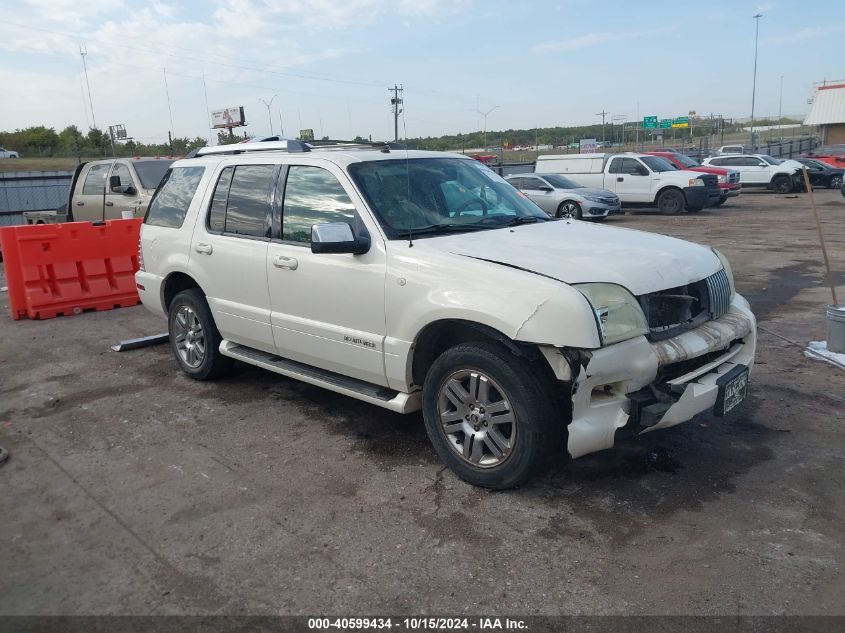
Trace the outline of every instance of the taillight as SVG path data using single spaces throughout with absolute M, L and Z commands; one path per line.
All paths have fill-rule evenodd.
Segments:
M 145 271 L 143 256 L 142 242 L 139 236 L 138 249 L 138 255 L 139 271 Z

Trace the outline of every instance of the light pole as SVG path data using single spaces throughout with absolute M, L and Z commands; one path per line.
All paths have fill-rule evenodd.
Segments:
M 501 106 L 497 105 L 485 112 L 480 111 L 482 110 L 475 109 L 474 111 L 483 116 L 484 118 L 483 139 L 483 143 L 485 151 L 487 146 L 486 141 L 486 136 L 487 118 L 490 113 Z
M 782 95 L 783 83 L 784 75 L 780 76 L 779 100 L 779 108 L 778 125 L 782 124 L 781 123 L 782 115 Z
M 273 125 L 271 113 L 271 106 L 273 102 L 277 95 L 278 94 L 274 94 L 272 98 L 271 98 L 269 102 L 264 100 L 265 99 L 260 98 L 260 101 L 264 104 L 267 109 L 268 113 L 268 118 L 270 125 L 270 133 L 272 136 L 274 132 Z
M 753 16 L 755 20 L 755 42 L 754 65 L 752 91 L 751 123 L 750 128 L 750 139 L 751 151 L 754 151 L 754 116 L 756 92 L 756 85 L 757 63 L 758 49 L 759 19 L 762 17 L 762 13 L 758 13 Z

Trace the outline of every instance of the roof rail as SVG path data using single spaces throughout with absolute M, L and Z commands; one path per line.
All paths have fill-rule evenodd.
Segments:
M 282 151 L 291 153 L 298 152 L 310 152 L 311 148 L 308 144 L 298 140 L 285 140 L 279 141 L 241 143 L 200 148 L 194 151 L 189 157 L 222 154 L 239 154 L 248 152 L 269 151 Z
M 198 156 L 235 154 L 270 151 L 294 153 L 309 152 L 313 149 L 319 150 L 369 149 L 374 150 L 379 150 L 383 152 L 406 149 L 405 145 L 393 142 L 360 142 L 336 140 L 323 140 L 306 142 L 299 140 L 290 139 L 278 141 L 260 141 L 199 148 L 188 154 L 187 158 L 193 158 Z

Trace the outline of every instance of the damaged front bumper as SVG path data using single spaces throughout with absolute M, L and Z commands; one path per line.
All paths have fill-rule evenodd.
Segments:
M 614 446 L 616 432 L 623 428 L 637 434 L 670 427 L 690 419 L 697 414 L 714 408 L 725 376 L 740 365 L 752 369 L 756 345 L 756 321 L 745 298 L 735 295 L 728 314 L 671 338 L 653 343 L 643 336 L 595 350 L 576 352 L 547 347 L 542 350 L 559 380 L 570 383 L 572 387 L 572 418 L 568 428 L 568 451 L 573 458 Z

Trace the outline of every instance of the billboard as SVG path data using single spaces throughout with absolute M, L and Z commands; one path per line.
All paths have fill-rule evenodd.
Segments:
M 580 139 L 579 147 L 580 149 L 580 153 L 595 153 L 597 148 L 597 144 L 596 139 Z
M 309 128 L 300 130 L 299 139 L 305 141 L 314 141 L 314 133 L 313 129 Z
M 242 106 L 235 106 L 217 110 L 211 111 L 212 125 L 213 128 L 232 128 L 246 125 L 244 110 Z

